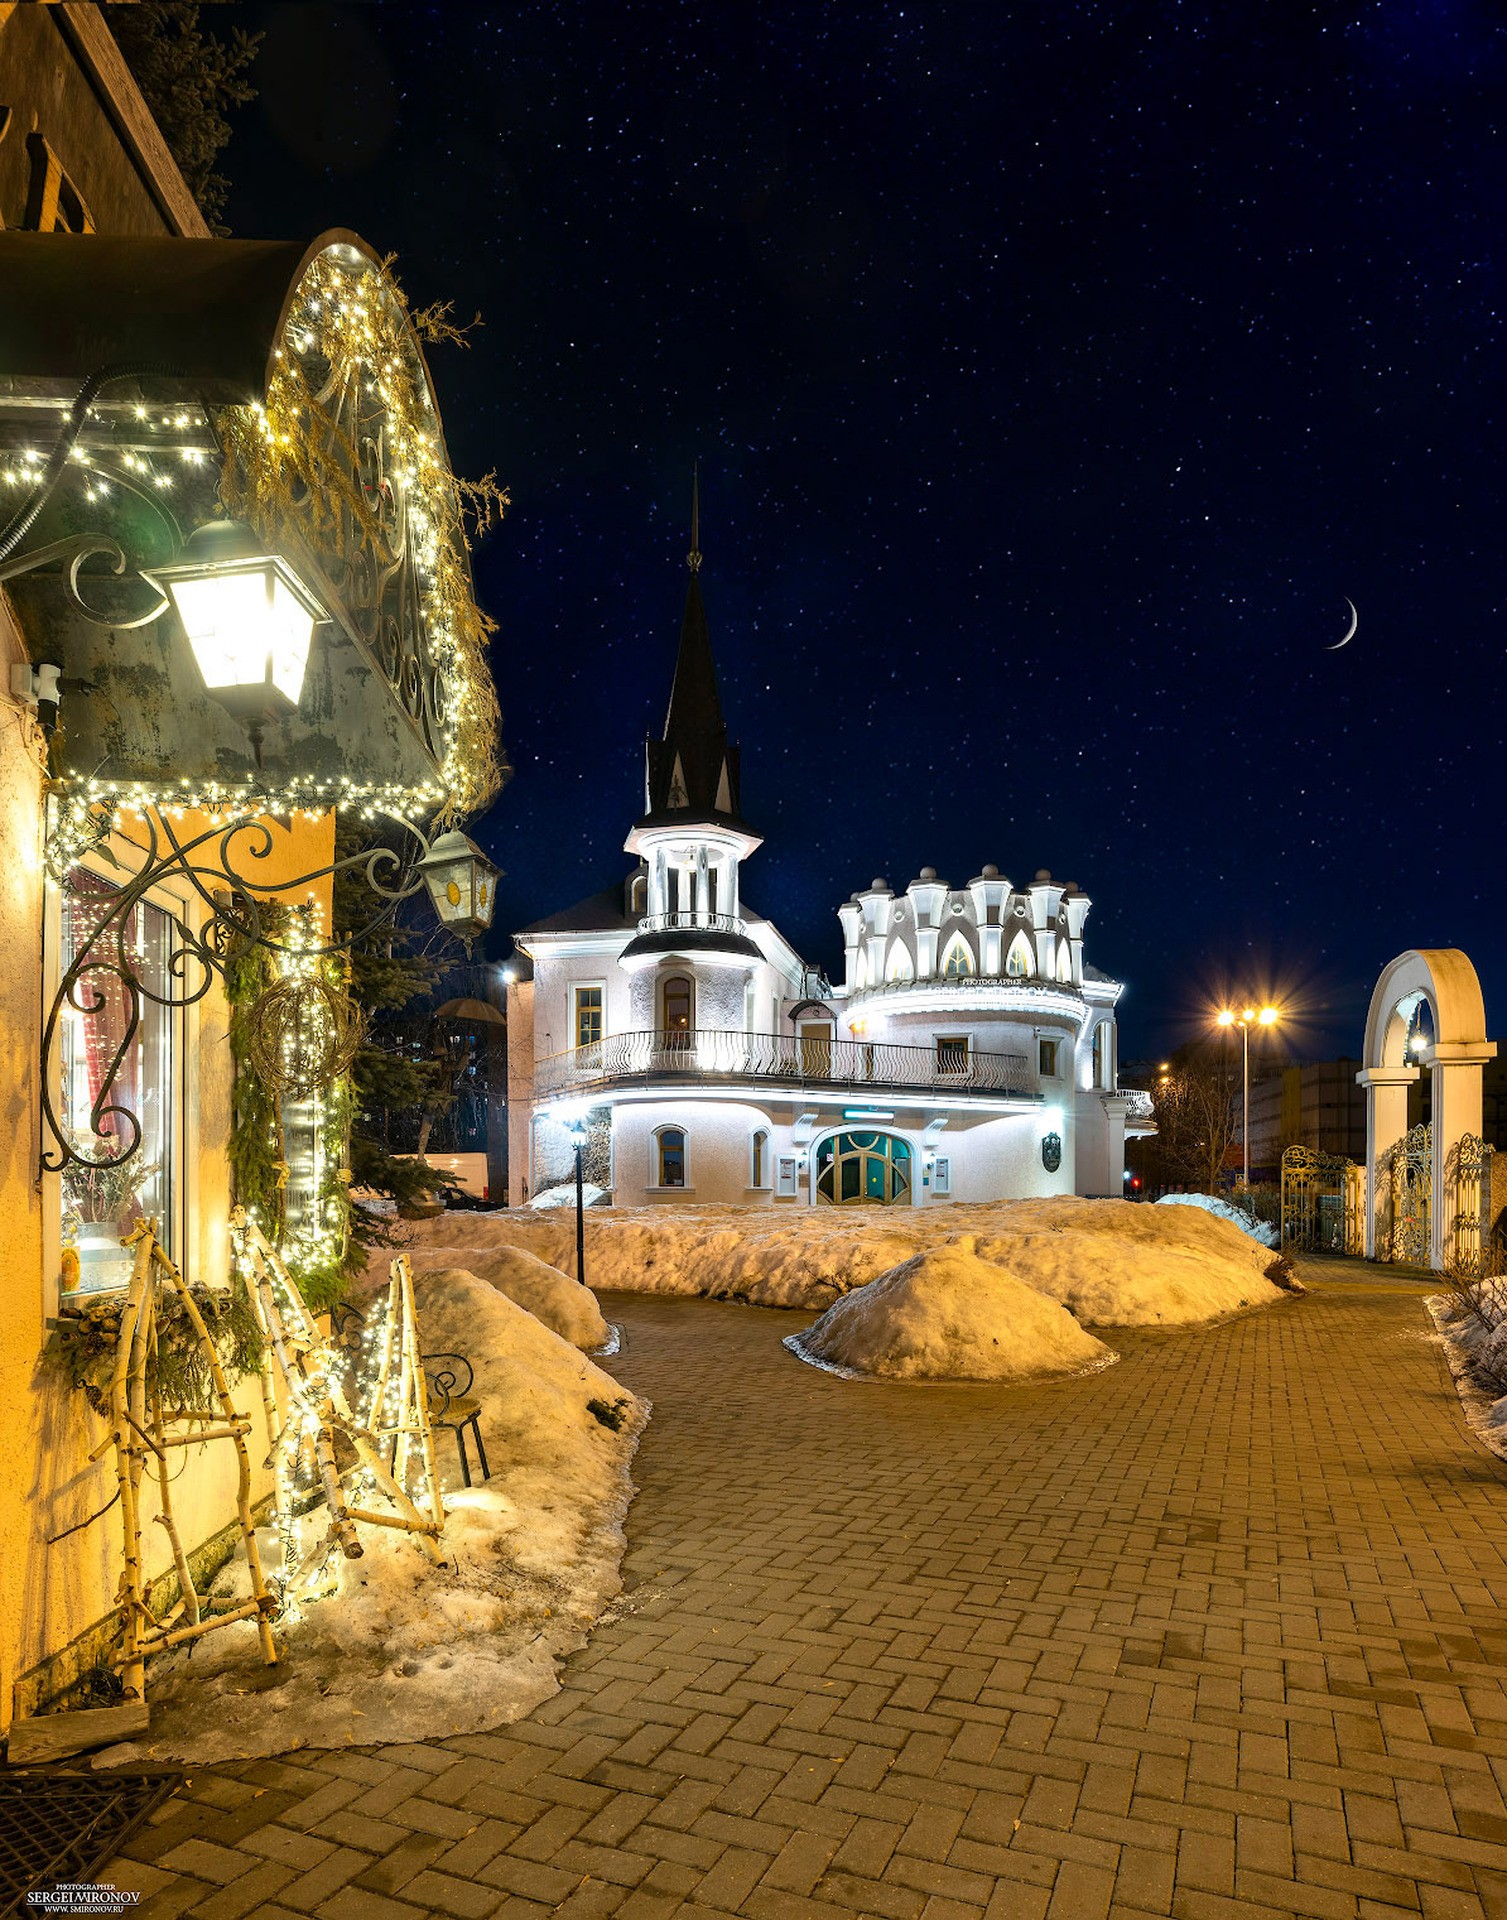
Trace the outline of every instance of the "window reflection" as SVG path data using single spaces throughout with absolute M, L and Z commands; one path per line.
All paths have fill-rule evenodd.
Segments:
M 126 1285 L 131 1257 L 119 1243 L 140 1217 L 156 1217 L 163 1242 L 171 1250 L 173 1034 L 171 1012 L 150 996 L 169 997 L 174 935 L 169 914 L 141 903 L 126 918 L 120 935 L 126 960 L 143 987 L 132 1028 L 132 997 L 118 975 L 93 966 L 84 972 L 61 1019 L 61 1115 L 71 1145 L 94 1166 L 70 1163 L 61 1176 L 65 1286 L 87 1293 Z M 88 870 L 74 869 L 61 899 L 62 967 L 66 971 L 101 920 L 116 889 Z M 123 1115 L 110 1109 L 125 1109 L 141 1127 L 140 1147 L 119 1165 L 107 1164 L 131 1146 L 132 1128 Z M 114 939 L 101 949 L 101 961 L 113 957 Z M 70 1251 L 78 1260 L 76 1283 L 71 1270 Z

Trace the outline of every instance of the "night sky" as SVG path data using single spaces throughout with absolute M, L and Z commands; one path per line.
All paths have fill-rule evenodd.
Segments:
M 841 965 L 837 904 L 880 873 L 899 890 L 927 863 L 958 886 L 991 860 L 1019 884 L 1043 866 L 1091 894 L 1087 958 L 1124 981 L 1122 1057 L 1166 1049 L 1226 990 L 1281 994 L 1300 1056 L 1356 1050 L 1375 972 L 1404 947 L 1463 945 L 1481 970 L 1493 1031 L 1507 1023 L 1507 916 L 1503 904 L 1503 311 L 1507 304 L 1507 32 L 1489 5 L 935 5 L 215 6 L 204 18 L 267 31 L 226 158 L 234 233 L 297 238 L 344 224 L 388 252 L 416 306 L 446 298 L 486 319 L 471 348 L 431 351 L 454 466 L 507 483 L 515 505 L 474 556 L 481 601 L 500 623 L 494 656 L 515 779 L 476 833 L 506 868 L 497 925 L 518 927 L 620 877 L 622 837 L 641 806 L 644 733 L 662 724 L 683 602 L 692 459 L 701 460 L 703 581 L 729 727 L 743 745 L 743 810 L 767 842 L 745 868 L 745 896 L 815 962 Z

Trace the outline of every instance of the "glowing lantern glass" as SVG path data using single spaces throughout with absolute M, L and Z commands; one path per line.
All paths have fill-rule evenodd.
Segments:
M 464 834 L 454 829 L 436 838 L 419 867 L 440 924 L 467 941 L 486 931 L 492 921 L 499 868 Z
M 246 725 L 259 752 L 262 728 L 269 721 L 291 714 L 298 706 L 315 624 L 327 616 L 296 572 L 279 556 L 267 553 L 249 528 L 236 521 L 217 521 L 202 526 L 186 541 L 180 563 L 147 572 L 146 577 L 172 597 L 208 692 Z

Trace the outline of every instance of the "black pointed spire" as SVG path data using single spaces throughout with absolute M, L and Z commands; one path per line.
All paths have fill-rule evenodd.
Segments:
M 646 743 L 646 805 L 649 818 L 682 811 L 688 818 L 720 818 L 736 823 L 740 812 L 738 749 L 729 744 L 721 707 L 700 583 L 701 555 L 699 544 L 699 472 L 693 472 L 692 537 L 688 557 L 689 579 L 674 679 L 662 739 Z

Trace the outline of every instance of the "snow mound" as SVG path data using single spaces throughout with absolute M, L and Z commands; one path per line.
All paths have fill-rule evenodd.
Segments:
M 584 1350 L 595 1350 L 606 1345 L 610 1331 L 593 1291 L 520 1246 L 500 1246 L 492 1250 L 468 1252 L 464 1257 L 464 1268 L 534 1316 L 559 1337 Z M 461 1259 L 452 1249 L 416 1250 L 409 1257 L 416 1276 L 420 1271 L 455 1269 Z M 475 1359 L 471 1344 L 460 1349 Z
M 410 1741 L 481 1731 L 519 1718 L 557 1690 L 556 1669 L 620 1589 L 629 1463 L 648 1412 L 630 1393 L 495 1287 L 471 1273 L 441 1270 L 414 1275 L 421 1341 L 425 1350 L 461 1350 L 471 1357 L 491 1480 L 462 1490 L 454 1435 L 435 1430 L 436 1455 L 445 1489 L 444 1564 L 436 1568 L 413 1539 L 392 1529 L 362 1527 L 363 1557 L 341 1563 L 339 1591 L 278 1630 L 280 1665 L 265 1667 L 250 1623 L 231 1624 L 204 1638 L 194 1652 L 165 1655 L 147 1670 L 152 1729 L 145 1740 L 110 1748 L 95 1764 L 209 1763 L 296 1750 Z M 245 1563 L 237 1558 L 216 1585 L 217 1593 L 246 1593 Z M 325 1525 L 317 1509 L 304 1525 Z
M 1284 1297 L 1264 1276 L 1273 1254 L 1234 1226 L 1197 1208 L 1160 1208 L 1125 1201 L 1060 1198 L 945 1205 L 917 1209 L 717 1206 L 597 1210 L 587 1222 L 587 1269 L 597 1289 L 732 1299 L 765 1306 L 822 1309 L 914 1256 L 972 1235 L 979 1255 L 1071 1309 L 1081 1322 L 1102 1325 L 1198 1324 Z M 447 1248 L 453 1264 L 464 1265 L 504 1244 L 525 1247 L 549 1263 L 567 1267 L 573 1259 L 574 1223 L 556 1215 L 508 1211 L 414 1223 L 414 1249 Z
M 801 1355 L 852 1373 L 898 1379 L 959 1379 L 1017 1381 L 1083 1371 L 1112 1363 L 1115 1356 L 1065 1309 L 1005 1269 L 978 1256 L 974 1236 L 964 1236 L 946 1245 L 918 1254 L 834 1303 L 810 1329 L 787 1342 Z
M 1258 1221 L 1241 1209 L 1222 1199 L 1202 1193 L 1182 1193 L 1162 1196 L 1156 1204 L 1160 1206 L 1189 1206 L 1201 1209 L 1219 1219 L 1227 1221 L 1269 1249 L 1278 1249 L 1280 1237 L 1277 1229 L 1269 1224 Z
M 530 1209 L 546 1211 L 566 1207 L 575 1209 L 577 1197 L 574 1180 L 543 1190 L 531 1198 L 527 1204 Z M 588 1181 L 582 1183 L 582 1199 L 585 1207 L 594 1207 L 606 1203 L 608 1195 L 605 1190 Z

